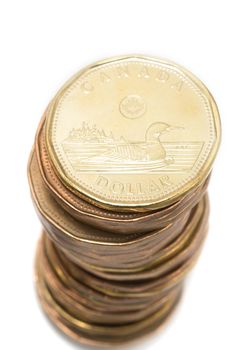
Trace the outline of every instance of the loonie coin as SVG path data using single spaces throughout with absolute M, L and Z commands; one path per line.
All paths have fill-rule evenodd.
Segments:
M 49 155 L 61 180 L 78 195 L 85 195 L 86 200 L 94 201 L 97 206 L 119 211 L 127 210 L 152 210 L 168 206 L 179 199 L 188 191 L 203 182 L 209 173 L 220 142 L 220 125 L 217 107 L 212 97 L 204 85 L 187 70 L 171 62 L 154 58 L 139 56 L 126 56 L 99 62 L 82 70 L 65 84 L 53 99 L 46 113 L 46 139 Z

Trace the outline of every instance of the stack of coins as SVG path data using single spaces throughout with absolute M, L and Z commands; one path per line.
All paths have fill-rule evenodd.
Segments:
M 44 310 L 54 323 L 67 335 L 83 343 L 100 346 L 115 344 L 128 341 L 158 328 L 168 317 L 179 301 L 186 275 L 196 262 L 206 235 L 209 209 L 207 191 L 211 170 L 220 142 L 220 121 L 216 104 L 205 86 L 187 70 L 171 62 L 143 56 L 126 56 L 99 62 L 79 72 L 64 85 L 50 103 L 40 123 L 29 162 L 28 173 L 33 202 L 43 226 L 43 233 L 39 243 L 36 259 L 36 287 Z

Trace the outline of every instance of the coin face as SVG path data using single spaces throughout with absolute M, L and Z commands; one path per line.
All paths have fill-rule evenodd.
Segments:
M 120 210 L 148 210 L 168 206 L 205 179 L 211 169 L 220 141 L 220 123 L 217 107 L 212 97 L 204 85 L 187 70 L 169 61 L 141 56 L 127 56 L 102 61 L 88 67 L 77 74 L 63 86 L 51 103 L 47 113 L 46 132 L 46 141 L 49 154 L 60 177 L 67 186 L 78 193 L 82 193 L 88 198 L 95 201 L 97 205 L 113 209 Z

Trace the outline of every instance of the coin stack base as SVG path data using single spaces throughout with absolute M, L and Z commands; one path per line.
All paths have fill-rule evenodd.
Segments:
M 96 321 L 98 316 L 102 314 L 98 310 L 92 317 L 92 323 L 88 324 L 82 321 L 80 316 L 77 311 L 80 308 L 75 306 L 78 301 L 78 293 L 76 301 L 71 301 L 72 307 L 68 310 L 63 307 L 56 296 L 61 291 L 57 288 L 55 296 L 51 291 L 49 284 L 45 283 L 48 277 L 54 279 L 58 276 L 50 276 L 46 270 L 48 262 L 45 263 L 44 258 L 45 251 L 43 239 L 44 240 L 43 236 L 38 244 L 36 259 L 36 288 L 42 307 L 49 318 L 61 331 L 74 340 L 83 344 L 100 347 L 106 347 L 132 341 L 139 337 L 155 331 L 160 328 L 169 317 L 179 302 L 182 292 L 182 287 L 177 289 L 167 297 L 157 303 L 156 311 L 146 319 L 139 322 L 132 323 L 129 325 L 126 321 L 125 325 L 119 325 L 123 318 L 123 314 L 119 312 L 118 317 L 113 313 L 108 312 L 106 316 L 108 320 L 105 324 L 93 323 L 94 318 Z M 117 319 L 117 326 L 110 326 L 112 318 Z M 129 310 L 126 315 L 132 314 Z M 135 312 L 139 315 L 138 311 Z
M 43 229 L 37 250 L 35 271 L 37 292 L 44 311 L 55 325 L 64 333 L 78 342 L 99 347 L 111 346 L 134 340 L 160 328 L 170 316 L 181 298 L 186 277 L 198 259 L 208 230 L 209 202 L 207 192 L 212 166 L 220 143 L 220 123 L 216 104 L 204 85 L 185 69 L 167 61 L 139 56 L 128 56 L 101 62 L 82 71 L 65 84 L 48 106 L 38 128 L 33 149 L 28 164 L 28 177 L 33 201 Z

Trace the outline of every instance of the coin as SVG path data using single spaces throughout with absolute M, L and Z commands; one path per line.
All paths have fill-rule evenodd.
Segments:
M 61 180 L 78 195 L 83 194 L 87 201 L 92 200 L 97 206 L 119 211 L 130 210 L 152 210 L 168 206 L 178 200 L 190 190 L 204 181 L 210 171 L 219 146 L 220 138 L 220 124 L 218 111 L 213 98 L 204 85 L 186 69 L 168 61 L 144 56 L 125 56 L 111 59 L 96 63 L 82 70 L 65 84 L 52 101 L 47 111 L 46 132 L 46 141 L 50 157 Z
M 73 193 L 60 181 L 55 172 L 49 158 L 46 148 L 44 138 L 44 120 L 42 120 L 38 129 L 36 138 L 35 151 L 39 169 L 38 169 L 48 189 L 58 203 L 67 211 L 78 220 L 100 229 L 118 233 L 130 234 L 150 232 L 155 229 L 163 227 L 173 221 L 174 216 L 176 220 L 186 211 L 197 203 L 204 194 L 208 184 L 209 178 L 205 182 L 203 188 L 200 186 L 196 189 L 187 195 L 182 197 L 182 200 L 178 201 L 161 212 L 156 212 L 152 211 L 143 213 L 130 212 L 130 213 L 115 212 L 105 209 L 96 207 L 93 203 L 89 203 Z M 198 191 L 200 196 L 196 195 Z
M 142 282 L 134 280 L 133 285 L 128 281 L 113 282 L 94 277 L 94 270 L 90 274 L 84 270 L 80 271 L 80 266 L 73 264 L 45 235 L 39 245 L 36 263 L 36 273 L 37 289 L 43 308 L 54 323 L 65 333 L 80 342 L 101 346 L 129 341 L 148 332 L 157 328 L 172 311 L 173 307 L 179 299 L 183 284 L 183 279 L 195 261 L 199 253 L 199 249 L 205 236 L 205 225 L 207 221 L 208 207 L 206 196 L 201 206 L 204 214 L 200 220 L 203 230 L 199 227 L 194 227 L 194 236 L 198 240 L 189 240 L 190 246 L 194 247 L 194 255 L 185 244 L 181 247 L 177 240 L 176 242 L 180 249 L 177 253 L 179 257 L 187 252 L 188 259 L 181 264 L 177 263 L 177 268 L 173 270 L 169 262 L 171 270 L 168 274 L 164 270 L 159 278 Z M 168 256 L 172 255 L 173 246 L 168 249 Z M 119 292 L 114 292 L 117 287 Z M 188 240 L 188 234 L 184 237 Z M 158 265 L 162 262 L 157 260 Z
M 109 231 L 104 231 L 91 227 L 76 220 L 70 215 L 57 203 L 43 184 L 34 152 L 32 154 L 31 160 L 29 164 L 29 176 L 31 187 L 32 196 L 42 223 L 50 237 L 64 250 L 69 253 L 74 260 L 82 265 L 87 263 L 92 267 L 103 267 L 108 270 L 116 266 L 120 269 L 132 268 L 140 270 L 143 265 L 151 264 L 154 259 L 153 257 L 156 252 L 166 246 L 175 239 L 182 235 L 186 236 L 186 233 L 189 217 L 191 217 L 191 224 L 197 224 L 202 212 L 202 205 L 199 205 L 196 209 L 186 206 L 187 210 L 183 212 L 180 217 L 175 217 L 174 223 L 169 223 L 169 219 L 164 227 L 157 230 L 142 234 L 115 234 Z M 196 191 L 196 197 L 199 201 L 199 195 Z M 192 199 L 192 206 L 197 199 Z M 205 191 L 204 186 L 200 193 Z
M 136 55 L 109 59 L 90 66 L 78 73 L 65 84 L 50 103 L 40 122 L 28 165 L 28 176 L 32 199 L 43 228 L 36 258 L 36 288 L 42 305 L 46 313 L 56 326 L 73 339 L 83 343 L 102 347 L 127 342 L 158 328 L 169 317 L 180 298 L 186 277 L 196 262 L 201 251 L 208 229 L 209 202 L 207 192 L 213 162 L 220 144 L 220 122 L 216 104 L 205 86 L 187 70 L 169 61 Z
M 45 311 L 51 319 L 63 332 L 77 340 L 84 343 L 101 346 L 133 340 L 135 336 L 142 335 L 155 330 L 172 311 L 180 297 L 182 289 L 182 284 L 179 285 L 164 296 L 157 299 L 155 303 L 145 308 L 140 309 L 138 303 L 137 311 L 127 311 L 120 310 L 120 304 L 124 298 L 115 298 L 119 303 L 119 308 L 113 312 L 109 310 L 108 306 L 100 312 L 85 308 L 85 312 L 81 312 L 81 307 L 83 299 L 79 296 L 76 288 L 72 290 L 69 284 L 68 290 L 73 294 L 65 292 L 62 297 L 63 284 L 58 288 L 52 289 L 59 281 L 59 276 L 54 274 L 54 260 L 45 262 L 46 258 L 43 241 L 41 241 L 38 247 L 36 263 L 36 277 L 37 291 L 43 307 Z M 92 313 L 90 322 L 87 320 L 89 311 Z M 121 315 L 121 322 L 117 319 L 117 315 Z M 50 266 L 52 267 L 50 276 L 48 273 Z M 94 317 L 98 314 L 99 317 L 93 322 Z M 103 321 L 111 316 L 113 319 Z M 84 298 L 88 298 L 88 293 L 86 293 Z M 128 308 L 129 301 L 124 306 Z M 91 297 L 90 305 L 94 302 Z M 70 294 L 73 298 L 66 298 Z M 77 298 L 77 306 L 74 298 Z M 128 317 L 132 319 L 128 322 Z M 67 271 L 65 276 L 68 276 Z M 147 314 L 147 317 L 142 317 Z

